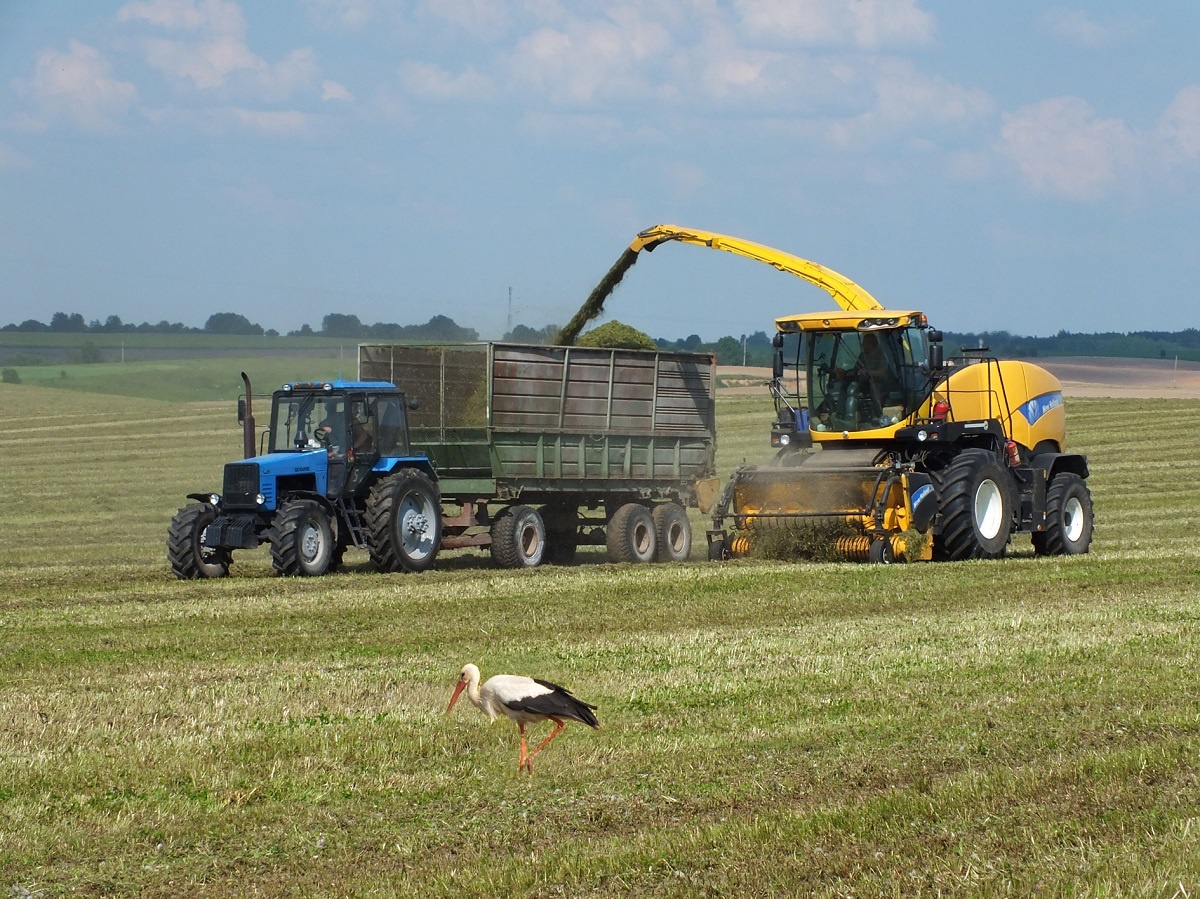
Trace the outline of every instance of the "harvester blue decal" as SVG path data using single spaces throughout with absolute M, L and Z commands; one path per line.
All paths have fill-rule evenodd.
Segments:
M 934 488 L 931 484 L 925 484 L 914 491 L 910 498 L 910 509 L 915 510 L 926 496 L 933 492 Z
M 1020 412 L 1030 425 L 1034 424 L 1042 417 L 1050 411 L 1063 405 L 1063 398 L 1061 392 L 1054 391 L 1031 399 L 1019 407 Z

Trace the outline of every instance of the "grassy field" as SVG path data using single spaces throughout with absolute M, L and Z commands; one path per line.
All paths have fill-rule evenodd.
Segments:
M 175 402 L 24 385 L 0 385 L 0 446 L 7 476 L 0 554 L 0 896 L 629 896 L 958 895 L 1193 896 L 1200 887 L 1200 545 L 1196 484 L 1200 479 L 1200 406 L 1180 401 L 1070 401 L 1073 446 L 1089 454 L 1098 521 L 1091 555 L 1041 560 L 1020 544 L 1005 561 L 884 567 L 750 562 L 624 567 L 587 553 L 578 568 L 494 571 L 478 553 L 454 553 L 426 576 L 381 575 L 359 570 L 315 580 L 276 579 L 263 552 L 235 560 L 236 578 L 187 584 L 170 577 L 163 550 L 167 523 L 187 492 L 218 486 L 222 464 L 241 450 L 231 402 Z M 529 673 L 562 682 L 599 707 L 601 731 L 569 727 L 525 778 L 516 776 L 516 728 L 487 720 L 465 704 L 443 715 L 458 669 L 468 660 L 491 672 Z M 721 472 L 763 455 L 770 404 L 754 396 L 719 400 Z M 171 377 L 160 377 L 159 396 L 177 400 Z

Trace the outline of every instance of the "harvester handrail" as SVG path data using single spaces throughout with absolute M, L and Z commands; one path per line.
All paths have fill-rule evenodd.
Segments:
M 869 292 L 850 279 L 820 264 L 768 246 L 731 236 L 697 229 L 691 229 L 669 224 L 659 224 L 640 232 L 629 248 L 635 254 L 643 250 L 651 251 L 664 242 L 677 241 L 722 250 L 765 263 L 783 272 L 797 276 L 825 290 L 845 311 L 872 311 L 884 308 Z

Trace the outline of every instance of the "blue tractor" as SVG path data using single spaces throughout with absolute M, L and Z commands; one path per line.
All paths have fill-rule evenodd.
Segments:
M 396 385 L 380 381 L 299 382 L 286 384 L 273 394 L 267 453 L 258 456 L 249 380 L 243 372 L 247 395 L 239 403 L 239 418 L 244 430 L 244 460 L 226 464 L 222 493 L 189 493 L 192 502 L 180 509 L 171 522 L 167 543 L 171 571 L 182 580 L 227 576 L 233 551 L 269 544 L 273 568 L 283 576 L 318 576 L 338 568 L 349 545 L 367 550 L 374 565 L 384 571 L 424 571 L 432 566 L 441 542 L 441 507 L 435 472 L 428 456 L 410 451 L 405 395 Z

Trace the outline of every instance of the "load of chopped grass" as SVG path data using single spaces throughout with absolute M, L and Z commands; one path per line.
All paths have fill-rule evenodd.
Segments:
M 829 518 L 825 519 L 795 519 L 758 523 L 747 531 L 750 557 L 764 560 L 828 562 L 847 560 L 847 556 L 838 550 L 837 543 L 840 538 L 856 536 L 857 531 L 843 519 Z

